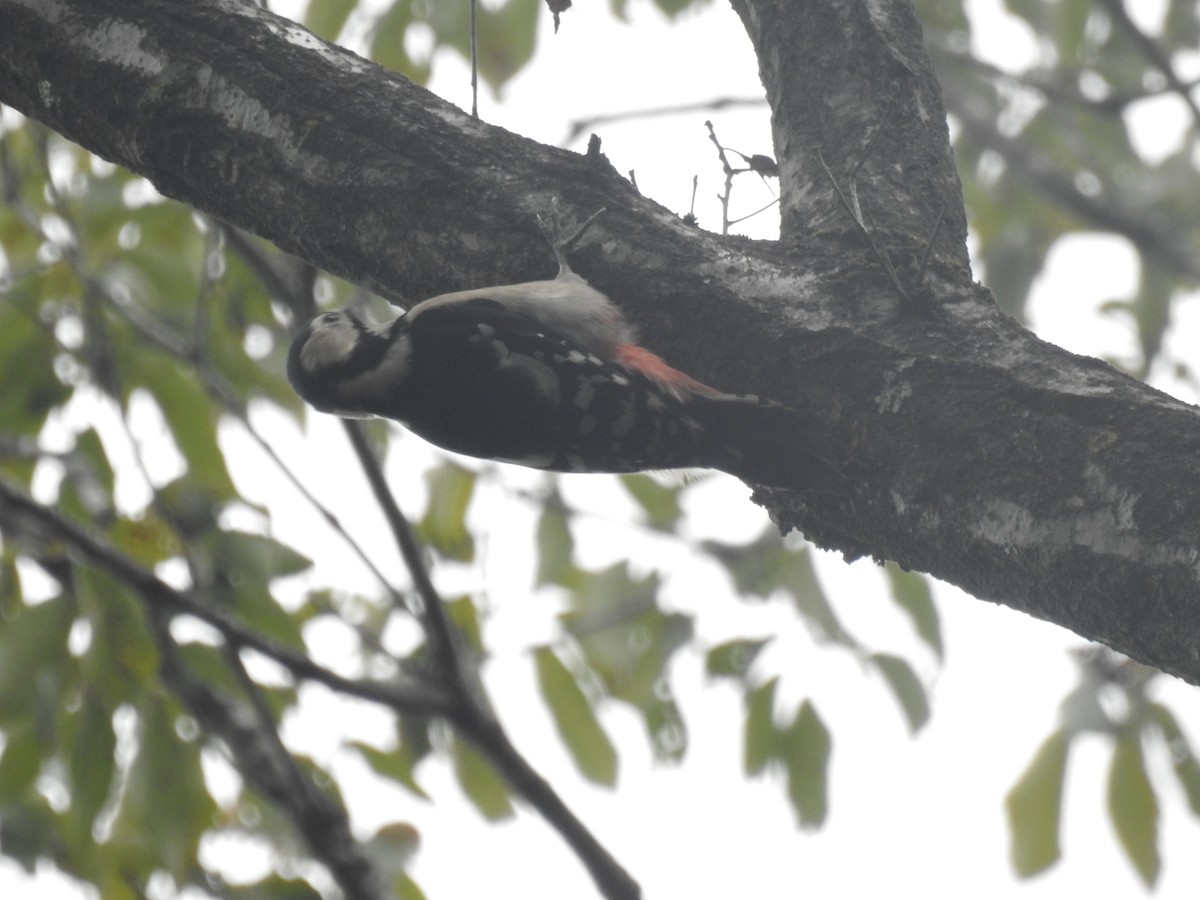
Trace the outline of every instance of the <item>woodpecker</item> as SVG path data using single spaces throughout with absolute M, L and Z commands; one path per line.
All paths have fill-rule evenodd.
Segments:
M 317 410 L 349 418 L 383 417 L 397 421 L 435 445 L 462 454 L 552 471 L 621 473 L 682 468 L 715 468 L 764 486 L 835 492 L 843 481 L 829 445 L 812 419 L 786 406 L 754 396 L 722 393 L 675 369 L 636 342 L 634 332 L 607 297 L 565 266 L 556 279 L 448 293 L 427 299 L 391 321 L 374 326 L 347 309 L 318 314 L 293 340 L 287 362 L 288 377 L 297 393 Z

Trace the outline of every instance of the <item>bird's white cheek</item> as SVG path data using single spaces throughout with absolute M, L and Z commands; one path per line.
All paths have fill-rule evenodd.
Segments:
M 315 374 L 347 360 L 353 354 L 358 338 L 357 333 L 351 326 L 338 324 L 315 329 L 300 350 L 300 363 L 309 374 Z

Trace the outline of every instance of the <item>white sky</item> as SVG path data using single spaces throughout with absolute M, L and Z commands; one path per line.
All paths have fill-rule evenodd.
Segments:
M 1058 703 L 1075 682 L 1074 668 L 1062 651 L 1081 642 L 1062 630 L 940 586 L 937 591 L 949 657 L 940 671 L 918 647 L 869 562 L 846 566 L 833 556 L 822 558 L 821 577 L 848 626 L 868 643 L 912 657 L 933 685 L 933 722 L 912 740 L 887 689 L 843 653 L 817 647 L 785 604 L 739 604 L 712 587 L 722 576 L 669 546 L 651 545 L 614 525 L 592 524 L 578 542 L 586 564 L 631 557 L 670 572 L 669 604 L 697 616 L 699 634 L 712 644 L 728 636 L 778 635 L 765 664 L 783 671 L 786 698 L 813 696 L 834 735 L 830 821 L 818 833 L 797 832 L 779 780 L 744 781 L 740 773 L 742 710 L 733 690 L 704 683 L 701 654 L 683 653 L 673 674 L 691 733 L 688 759 L 681 767 L 657 767 L 649 757 L 640 725 L 626 709 L 606 708 L 602 716 L 622 755 L 618 791 L 595 790 L 577 777 L 537 696 L 527 645 L 551 637 L 555 598 L 531 594 L 524 512 L 501 511 L 490 499 L 474 512 L 487 544 L 488 634 L 498 653 L 487 669 L 488 685 L 514 740 L 643 887 L 646 898 L 748 896 L 758 900 L 855 895 L 989 898 L 1132 897 L 1145 893 L 1116 842 L 1103 804 L 1108 752 L 1099 740 L 1084 740 L 1071 757 L 1063 833 L 1065 859 L 1045 877 L 1023 884 L 1010 875 L 1002 799 L 1055 723 Z M 737 18 L 721 2 L 672 26 L 634 2 L 632 25 L 614 25 L 604 3 L 576 2 L 555 37 L 545 21 L 534 64 L 507 88 L 503 107 L 482 94 L 479 112 L 487 120 L 546 142 L 560 143 L 572 118 L 729 96 L 760 96 L 756 65 Z M 412 874 L 433 900 L 490 895 L 586 900 L 597 895 L 583 867 L 533 812 L 522 810 L 513 824 L 489 826 L 464 804 L 446 766 L 425 766 L 419 776 L 437 802 L 432 807 L 365 774 L 339 744 L 352 735 L 387 741 L 387 717 L 366 707 L 350 717 L 321 690 L 306 690 L 311 715 L 291 725 L 288 734 L 336 769 L 363 835 L 389 820 L 411 821 L 423 836 Z M 725 144 L 749 152 L 771 152 L 766 107 L 730 113 L 698 113 L 601 129 L 604 151 L 621 173 L 634 169 L 642 191 L 681 213 L 690 203 L 692 174 L 702 177 L 697 209 L 703 226 L 720 222 L 715 197 L 723 180 L 702 123 L 712 117 Z M 1099 303 L 1134 285 L 1134 256 L 1116 240 L 1095 236 L 1062 242 L 1036 289 L 1032 319 L 1040 335 L 1081 353 L 1124 353 L 1134 340 L 1128 324 L 1094 315 Z M 362 519 L 364 491 L 349 470 L 339 432 L 330 419 L 316 416 L 305 444 L 287 423 L 265 414 L 261 419 L 304 474 L 369 544 L 383 528 Z M 1163 803 L 1159 898 L 1192 897 L 1200 878 L 1197 829 L 1160 756 L 1152 756 L 1152 775 Z M 691 533 L 737 539 L 754 535 L 765 520 L 739 482 L 723 479 L 691 494 Z M 567 481 L 573 496 L 619 521 L 631 513 L 601 481 L 580 475 Z M 7 863 L 0 870 L 0 896 L 72 897 L 48 874 L 34 888 Z M 470 102 L 466 65 L 449 55 L 440 62 L 435 91 L 467 109 Z M 1163 677 L 1159 692 L 1200 736 L 1195 690 Z M 316 549 L 322 556 L 315 581 L 374 588 L 364 574 Z M 272 523 L 279 538 L 303 544 L 311 513 L 280 506 Z M 1001 41 L 992 58 L 1029 52 L 1021 32 L 991 18 L 982 33 Z M 407 509 L 420 509 L 421 486 L 394 465 L 391 474 Z M 322 635 L 321 655 L 336 664 L 344 637 L 333 628 Z M 272 475 L 256 471 L 241 483 L 249 492 L 274 493 Z M 248 877 L 255 874 L 255 856 L 218 850 Z M 749 212 L 770 198 L 758 188 L 741 196 Z M 250 457 L 233 428 L 226 446 Z M 1199 306 L 1183 307 L 1178 321 L 1192 324 Z M 379 558 L 391 559 L 390 545 L 378 540 Z M 518 484 L 537 476 L 509 469 Z M 977 4 L 995 13 L 999 0 Z

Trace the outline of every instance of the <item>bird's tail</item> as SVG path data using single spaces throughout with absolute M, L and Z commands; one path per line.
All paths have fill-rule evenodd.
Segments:
M 716 456 L 710 465 L 755 484 L 825 493 L 842 493 L 845 489 L 845 477 L 838 465 L 841 455 L 818 421 L 786 406 L 756 397 L 715 393 L 692 395 L 689 404 L 689 413 L 698 420 L 713 439 L 712 453 Z

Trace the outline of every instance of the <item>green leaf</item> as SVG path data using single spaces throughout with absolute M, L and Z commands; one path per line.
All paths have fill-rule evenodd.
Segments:
M 348 745 L 360 753 L 374 772 L 398 783 L 420 798 L 428 800 L 428 795 L 415 779 L 415 767 L 420 759 L 413 751 L 409 744 L 403 742 L 395 749 L 384 751 L 363 742 L 351 741 Z
M 378 18 L 372 31 L 369 49 L 370 58 L 380 64 L 401 73 L 417 84 L 427 84 L 431 70 L 427 59 L 419 63 L 411 58 L 405 50 L 405 36 L 409 27 L 414 21 L 411 0 L 395 0 L 389 8 Z
M 676 613 L 664 613 L 658 606 L 659 579 L 653 574 L 637 580 L 631 577 L 626 563 L 619 563 L 584 578 L 571 596 L 573 608 L 561 617 L 568 632 L 574 637 L 589 668 L 599 677 L 609 695 L 633 705 L 641 713 L 656 753 L 662 758 L 679 759 L 686 749 L 686 729 L 665 673 L 671 656 L 692 638 L 692 618 Z
M 767 526 L 753 542 L 746 544 L 731 544 L 715 541 L 707 541 L 702 544 L 703 548 L 725 567 L 733 581 L 736 592 L 743 596 L 765 598 L 784 585 L 784 558 L 788 551 L 774 528 Z
M 220 895 L 227 900 L 321 900 L 322 894 L 306 881 L 296 878 L 286 878 L 275 873 L 261 880 L 248 884 L 223 884 Z
M 477 653 L 483 655 L 485 651 L 482 636 L 482 630 L 474 600 L 470 595 L 464 595 L 445 603 L 445 609 L 452 623 L 456 626 L 466 642 L 467 646 Z
M 543 697 L 553 716 L 558 732 L 581 773 L 591 781 L 608 786 L 615 784 L 617 772 L 617 754 L 614 746 L 598 720 L 590 702 L 572 674 L 550 647 L 542 646 L 534 650 L 538 684 Z
M 168 523 L 152 511 L 148 511 L 135 518 L 119 517 L 109 528 L 109 537 L 117 548 L 144 566 L 153 566 L 182 552 L 183 546 L 178 536 Z
M 709 0 L 653 0 L 655 6 L 669 18 L 674 19 L 686 10 L 695 7 L 699 7 L 706 4 Z
M 135 851 L 145 859 L 165 868 L 179 883 L 198 866 L 196 855 L 202 834 L 213 822 L 216 806 L 207 791 L 200 767 L 198 744 L 183 740 L 176 732 L 174 716 L 160 700 L 148 695 L 138 710 L 140 721 L 137 751 L 130 768 L 112 828 L 112 840 L 117 846 Z
M 619 480 L 633 499 L 639 504 L 646 516 L 648 525 L 656 530 L 673 532 L 683 514 L 679 502 L 681 487 L 665 485 L 646 475 L 620 475 Z
M 154 503 L 155 509 L 180 536 L 185 542 L 214 530 L 217 526 L 217 513 L 221 503 L 196 481 L 185 475 L 166 483 L 157 491 Z
M 898 701 L 905 716 L 910 732 L 915 734 L 928 722 L 930 711 L 927 694 L 924 687 L 907 661 L 891 654 L 873 653 L 866 658 L 882 675 Z
M 1134 730 L 1121 734 L 1116 743 L 1108 781 L 1108 800 L 1109 812 L 1122 847 L 1147 887 L 1153 887 L 1160 872 L 1161 862 L 1158 850 L 1158 803 L 1144 766 L 1139 734 Z
M 426 895 L 412 878 L 406 873 L 401 873 L 395 880 L 393 886 L 395 892 L 398 900 L 426 900 Z
M 290 547 L 266 536 L 234 530 L 217 530 L 191 542 L 193 563 L 207 567 L 200 583 L 209 585 L 228 602 L 239 619 L 251 628 L 297 649 L 302 649 L 304 644 L 299 625 L 276 601 L 270 592 L 270 583 L 277 578 L 298 574 L 311 566 L 310 560 Z
M 92 569 L 77 567 L 73 570 L 73 579 L 80 610 L 94 631 L 83 665 L 87 677 L 100 696 L 114 706 L 126 698 L 131 686 L 145 688 L 156 683 L 160 661 L 157 646 L 149 631 L 139 600 L 105 574 Z
M 792 596 L 794 605 L 819 639 L 852 648 L 857 647 L 857 642 L 842 625 L 818 580 L 812 564 L 811 554 L 804 548 L 789 552 L 785 559 L 783 582 Z
M 743 639 L 730 640 L 711 648 L 706 655 L 706 673 L 711 677 L 723 677 L 740 679 L 745 677 L 754 661 L 762 650 L 772 639 L 768 638 L 756 639 Z
M 4 303 L 0 303 L 0 383 L 6 387 L 0 394 L 0 420 L 8 434 L 37 434 L 50 411 L 66 402 L 72 391 L 58 379 L 50 362 L 58 352 L 50 330 L 39 325 L 37 311 L 24 309 L 7 296 Z
M 884 565 L 884 571 L 889 581 L 893 598 L 897 604 L 908 616 L 919 637 L 935 654 L 939 660 L 944 660 L 944 648 L 938 612 L 933 600 L 932 593 L 928 579 L 922 574 L 902 571 L 895 563 L 889 562 Z
M 1069 732 L 1058 728 L 1047 737 L 1018 781 L 1009 792 L 1005 802 L 1011 839 L 1010 856 L 1012 866 L 1018 877 L 1027 878 L 1042 872 L 1057 862 L 1061 855 L 1059 836 L 1066 764 L 1070 742 Z
M 67 762 L 71 792 L 70 814 L 79 837 L 90 837 L 95 818 L 108 798 L 114 771 L 114 754 L 116 742 L 111 713 L 100 701 L 93 690 L 85 690 L 81 706 L 71 719 L 71 732 L 68 737 Z
M 358 0 L 311 0 L 303 20 L 305 27 L 317 35 L 331 42 L 336 41 L 350 15 L 358 7 Z
M 77 493 L 86 498 L 85 508 L 109 510 L 112 504 L 115 475 L 100 438 L 93 428 L 76 435 L 76 446 L 69 456 L 67 474 Z
M 47 800 L 39 793 L 32 791 L 26 793 L 21 802 L 8 805 L 0 819 L 0 844 L 6 857 L 19 863 L 27 874 L 34 874 L 47 857 L 52 859 L 61 846 L 56 817 Z
M 1140 267 L 1138 290 L 1132 301 L 1124 310 L 1132 313 L 1137 324 L 1139 341 L 1142 352 L 1141 373 L 1145 373 L 1161 351 L 1164 338 L 1172 318 L 1172 302 L 1179 289 L 1179 280 L 1175 274 L 1153 266 Z M 1124 319 L 1122 315 L 1120 324 L 1124 325 Z
M 778 679 L 773 677 L 762 685 L 747 692 L 745 696 L 746 713 L 744 725 L 744 747 L 743 766 L 745 774 L 752 777 L 760 775 L 772 760 L 778 757 L 781 751 L 782 740 L 774 718 L 775 695 Z
M 749 544 L 737 545 L 708 541 L 701 546 L 727 568 L 738 593 L 744 596 L 766 598 L 777 590 L 785 590 L 792 598 L 795 606 L 819 639 L 853 647 L 857 645 L 839 621 L 817 578 L 807 546 L 793 548 L 784 543 L 773 526 L 767 526 L 757 539 Z
M 1171 711 L 1163 705 L 1156 703 L 1147 703 L 1147 711 L 1160 729 L 1172 762 L 1176 777 L 1187 796 L 1189 807 L 1194 815 L 1200 816 L 1200 766 L 1190 744 Z
M 246 693 L 241 678 L 232 671 L 225 650 L 207 643 L 185 642 L 177 645 L 175 652 L 191 676 L 203 681 L 210 688 L 231 697 L 245 697 Z M 296 688 L 288 685 L 270 685 L 258 684 L 257 693 L 270 712 L 276 725 L 282 722 L 287 711 L 295 706 L 298 700 Z
M 574 540 L 570 529 L 566 511 L 561 498 L 555 490 L 544 504 L 536 528 L 536 540 L 538 552 L 535 586 L 539 587 L 549 584 L 571 587 L 577 586 L 583 575 L 573 561 Z
M 15 727 L 6 728 L 4 734 L 5 739 L 3 752 L 0 756 L 0 807 L 6 806 L 20 799 L 23 794 L 32 787 L 41 769 L 43 750 L 34 724 L 30 721 Z
M 832 748 L 832 737 L 810 701 L 806 700 L 800 707 L 791 726 L 782 735 L 780 750 L 787 774 L 787 793 L 801 828 L 815 828 L 823 824 L 828 812 L 828 765 Z
M 455 774 L 466 796 L 483 816 L 490 821 L 496 821 L 511 817 L 515 812 L 505 783 L 490 764 L 474 747 L 455 736 L 452 747 L 452 756 Z
M 67 640 L 75 615 L 74 605 L 63 597 L 57 597 L 36 605 L 24 607 L 15 617 L 0 623 L 0 721 L 8 721 L 15 717 L 30 719 L 41 703 L 54 702 L 43 693 L 48 689 L 55 691 L 63 676 L 65 660 L 68 655 Z
M 218 419 L 218 412 L 191 372 L 157 356 L 144 361 L 147 368 L 137 374 L 138 380 L 132 382 L 151 392 L 169 427 L 179 451 L 187 462 L 189 475 L 212 497 L 218 500 L 233 499 L 237 494 L 225 464 L 225 459 L 216 438 Z
M 417 536 L 446 558 L 469 563 L 474 558 L 475 548 L 473 535 L 466 525 L 466 516 L 471 502 L 476 481 L 476 473 L 450 462 L 445 462 L 425 475 L 430 497 L 426 513 L 417 526 Z
M 221 532 L 215 552 L 215 562 L 226 572 L 236 572 L 257 582 L 268 583 L 277 578 L 295 575 L 305 571 L 313 565 L 311 560 L 291 547 L 267 536 L 232 529 Z
M 480 3 L 477 13 L 477 30 L 479 37 L 479 73 L 486 83 L 496 91 L 528 64 L 533 55 L 537 34 L 536 24 L 543 0 L 506 0 L 496 8 Z M 446 42 L 458 49 L 469 60 L 469 32 L 466 26 L 466 17 L 454 16 L 455 25 L 452 32 L 446 31 L 437 24 L 454 4 L 435 4 L 431 19 L 435 24 L 435 29 L 447 37 Z

